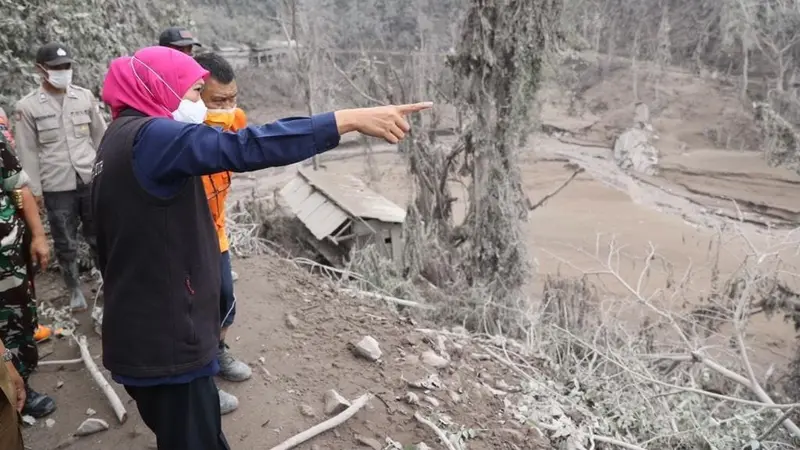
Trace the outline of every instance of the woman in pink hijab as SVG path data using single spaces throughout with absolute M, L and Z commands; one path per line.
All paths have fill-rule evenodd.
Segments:
M 296 163 L 337 147 L 342 134 L 355 131 L 396 143 L 410 130 L 403 116 L 432 107 L 430 103 L 343 110 L 306 117 L 295 117 L 260 126 L 251 126 L 232 134 L 203 124 L 207 110 L 200 97 L 207 73 L 189 56 L 167 47 L 148 47 L 112 62 L 103 86 L 103 100 L 111 107 L 113 119 L 97 151 L 92 190 L 100 268 L 104 281 L 103 361 L 115 381 L 122 384 L 134 400 L 144 422 L 156 434 L 159 450 L 206 450 L 229 449 L 221 428 L 219 397 L 213 378 L 219 369 L 216 358 L 221 320 L 219 309 L 220 274 L 218 241 L 200 176 L 223 171 L 245 172 Z

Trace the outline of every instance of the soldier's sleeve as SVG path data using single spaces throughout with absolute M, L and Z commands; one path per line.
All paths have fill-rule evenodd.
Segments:
M 23 104 L 17 103 L 15 110 L 13 119 L 14 123 L 14 134 L 16 138 L 16 151 L 19 162 L 27 175 L 28 181 L 28 185 L 35 196 L 42 196 L 39 165 L 39 151 L 36 132 L 33 117 L 30 112 L 26 110 Z
M 91 93 L 89 93 L 91 104 L 91 130 L 92 138 L 95 149 L 97 149 L 106 130 L 106 123 L 100 111 L 100 104 Z
M 9 143 L 3 134 L 0 134 L 0 179 L 2 179 L 2 188 L 4 192 L 10 192 L 16 189 L 20 189 L 28 184 L 28 176 L 23 170 L 17 158 L 11 150 Z

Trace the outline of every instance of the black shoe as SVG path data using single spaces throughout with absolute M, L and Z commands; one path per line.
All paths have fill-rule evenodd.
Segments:
M 28 386 L 26 386 L 26 399 L 22 413 L 24 415 L 29 415 L 37 419 L 44 417 L 52 413 L 56 410 L 56 403 L 52 398 L 44 394 L 41 394 L 33 390 Z

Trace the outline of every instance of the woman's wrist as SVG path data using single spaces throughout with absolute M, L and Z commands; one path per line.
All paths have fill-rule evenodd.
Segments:
M 357 110 L 353 109 L 342 109 L 334 112 L 337 128 L 340 136 L 351 132 L 357 131 Z

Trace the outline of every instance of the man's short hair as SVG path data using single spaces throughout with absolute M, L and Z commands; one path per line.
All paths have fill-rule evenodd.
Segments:
M 195 55 L 195 60 L 200 66 L 209 71 L 211 77 L 223 84 L 227 84 L 233 82 L 235 78 L 234 69 L 226 59 L 217 53 L 211 52 Z

